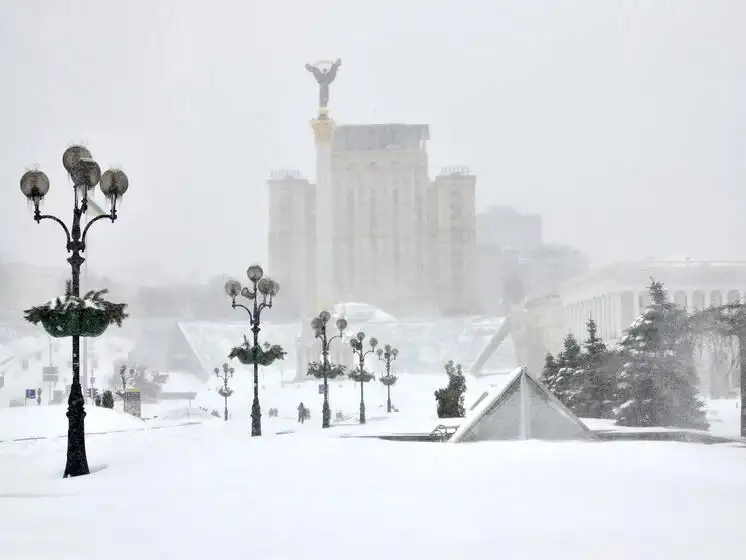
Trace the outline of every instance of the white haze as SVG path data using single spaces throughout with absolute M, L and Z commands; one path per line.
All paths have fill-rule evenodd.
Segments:
M 132 180 L 118 223 L 98 225 L 92 235 L 93 271 L 139 281 L 205 278 L 220 272 L 239 273 L 249 262 L 266 260 L 267 177 L 271 169 L 296 168 L 313 179 L 314 155 L 309 120 L 316 110 L 317 88 L 303 64 L 323 58 L 343 57 L 344 64 L 332 88 L 330 109 L 338 123 L 406 122 L 431 124 L 431 174 L 446 165 L 468 165 L 478 176 L 478 206 L 500 204 L 543 215 L 547 240 L 577 246 L 598 263 L 627 258 L 687 256 L 710 259 L 744 259 L 746 188 L 746 34 L 746 3 L 736 0 L 617 2 L 610 1 L 282 0 L 271 1 L 115 0 L 5 1 L 0 5 L 0 115 L 0 259 L 64 266 L 62 235 L 51 223 L 33 224 L 17 183 L 26 167 L 39 164 L 53 180 L 47 210 L 69 214 L 71 197 L 60 163 L 61 153 L 70 142 L 86 142 L 103 165 L 122 165 Z

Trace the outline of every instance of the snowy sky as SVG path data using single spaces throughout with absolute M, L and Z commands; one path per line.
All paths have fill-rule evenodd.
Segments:
M 315 60 L 342 57 L 344 62 L 331 93 L 331 112 L 339 123 L 409 122 L 431 124 L 431 174 L 446 165 L 468 165 L 478 174 L 478 205 L 504 204 L 543 215 L 547 240 L 577 245 L 599 263 L 625 258 L 685 256 L 714 259 L 744 259 L 746 180 L 746 3 L 738 0 L 563 1 L 499 0 L 279 0 L 263 1 L 127 0 L 5 0 L 0 7 L 1 128 L 0 139 L 0 258 L 65 265 L 62 236 L 53 224 L 34 225 L 17 186 L 26 167 L 40 165 L 53 180 L 47 210 L 69 213 L 72 201 L 59 157 L 69 142 L 86 142 L 103 166 L 122 165 L 132 180 L 118 224 L 98 224 L 92 235 L 96 272 L 140 277 L 148 265 L 154 280 L 242 272 L 251 261 L 266 259 L 266 179 L 271 169 L 296 168 L 313 179 L 313 147 L 309 123 L 316 107 L 317 86 L 302 66 Z

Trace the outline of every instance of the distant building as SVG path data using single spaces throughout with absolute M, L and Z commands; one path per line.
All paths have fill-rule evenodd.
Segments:
M 476 178 L 467 168 L 446 168 L 435 178 L 429 190 L 429 213 L 430 219 L 428 233 L 431 255 L 429 276 L 436 281 L 435 288 L 440 311 L 447 315 L 454 315 L 475 313 L 481 308 L 476 286 L 475 204 L 475 194 Z
M 269 256 L 268 271 L 280 285 L 283 295 L 277 298 L 277 305 L 288 311 L 291 316 L 299 316 L 313 311 L 309 304 L 315 299 L 315 245 L 316 241 L 315 216 L 315 186 L 305 179 L 296 171 L 280 171 L 272 173 L 269 182 L 269 233 L 268 240 Z
M 502 206 L 491 206 L 486 211 L 476 215 L 476 236 L 478 244 L 484 246 L 498 246 L 505 250 L 519 252 L 530 252 L 542 246 L 543 242 L 542 220 L 540 216 L 535 214 L 522 214 L 510 207 Z
M 561 282 L 587 271 L 589 266 L 587 258 L 579 251 L 570 247 L 544 244 L 541 217 L 533 214 L 522 214 L 509 207 L 494 206 L 476 216 L 476 251 L 478 286 L 482 306 L 486 314 L 506 314 L 511 307 L 527 298 L 556 291 Z
M 334 293 L 338 301 L 361 301 L 398 314 L 412 314 L 425 313 L 432 309 L 432 291 L 425 285 L 427 281 L 426 196 L 429 183 L 427 144 L 430 129 L 424 125 L 387 124 L 383 125 L 340 125 L 335 132 L 332 154 L 332 177 L 334 207 L 329 217 L 334 223 Z
M 376 125 L 339 125 L 334 132 L 331 157 L 331 205 L 323 219 L 331 221 L 332 301 L 318 302 L 314 296 L 318 291 L 314 271 L 318 254 L 317 241 L 311 233 L 317 218 L 314 187 L 296 173 L 279 172 L 270 176 L 269 272 L 299 300 L 298 308 L 304 316 L 343 301 L 358 301 L 373 305 L 399 317 L 470 313 L 475 309 L 474 193 L 476 178 L 464 169 L 450 169 L 431 182 L 428 176 L 428 125 L 380 124 Z

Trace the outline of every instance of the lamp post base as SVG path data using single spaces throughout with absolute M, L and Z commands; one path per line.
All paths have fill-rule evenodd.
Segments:
M 252 404 L 251 417 L 251 437 L 257 437 L 262 435 L 261 428 L 261 411 L 259 401 L 257 396 L 255 396 Z
M 71 385 L 71 392 L 68 401 L 68 410 L 66 414 L 69 422 L 68 432 L 67 457 L 63 478 L 81 476 L 90 474 L 86 453 L 84 420 L 86 415 L 84 408 L 84 402 L 80 381 Z
M 328 399 L 325 394 L 322 409 L 322 428 L 329 428 L 330 426 L 331 413 L 329 404 Z

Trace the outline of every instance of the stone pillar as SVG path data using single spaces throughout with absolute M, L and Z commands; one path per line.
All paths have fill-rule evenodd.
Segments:
M 331 166 L 332 148 L 335 126 L 334 121 L 321 111 L 318 117 L 311 121 L 316 147 L 316 271 L 316 301 L 317 313 L 321 310 L 321 306 L 335 301 L 334 295 L 334 282 L 333 207 L 333 195 Z

